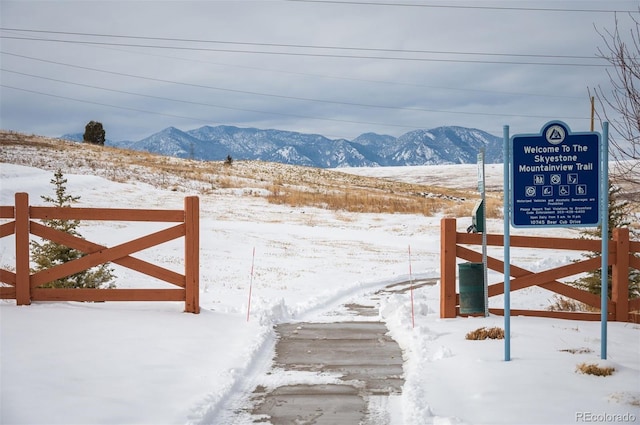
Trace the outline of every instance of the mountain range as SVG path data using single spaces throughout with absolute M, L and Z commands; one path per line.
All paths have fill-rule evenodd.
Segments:
M 485 163 L 502 163 L 502 139 L 481 130 L 454 126 L 445 126 L 427 130 L 415 130 L 396 137 L 371 133 L 365 133 L 352 140 L 327 138 L 321 135 L 269 129 L 245 128 L 221 125 L 217 126 L 205 126 L 187 131 L 171 127 L 137 141 L 117 141 L 107 140 L 105 144 L 114 147 L 151 152 L 162 155 L 203 160 L 224 160 L 229 156 L 235 160 L 260 160 L 323 168 L 425 165 L 475 163 L 480 149 L 485 148 Z M 62 135 L 62 139 L 82 141 L 82 133 Z

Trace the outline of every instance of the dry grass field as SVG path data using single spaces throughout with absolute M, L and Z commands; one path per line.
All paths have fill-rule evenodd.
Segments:
M 478 200 L 479 196 L 475 188 L 454 188 L 423 184 L 407 183 L 385 179 L 353 175 L 331 170 L 257 161 L 234 161 L 230 166 L 222 161 L 202 161 L 173 158 L 144 152 L 96 146 L 57 139 L 0 130 L 0 161 L 4 162 L 53 170 L 60 167 L 65 174 L 92 174 L 116 181 L 137 181 L 170 190 L 206 195 L 228 191 L 237 191 L 246 196 L 260 196 L 272 203 L 296 206 L 312 206 L 338 211 L 373 213 L 408 213 L 429 216 L 440 214 L 467 216 Z M 501 193 L 487 193 L 487 217 L 500 217 L 502 204 Z

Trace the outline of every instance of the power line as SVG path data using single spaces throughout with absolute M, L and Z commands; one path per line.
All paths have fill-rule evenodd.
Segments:
M 358 1 L 317 0 L 281 0 L 287 2 L 310 3 L 350 5 L 382 6 L 403 7 L 437 8 L 450 9 L 464 9 L 487 10 L 520 11 L 562 12 L 606 13 L 639 13 L 639 10 L 622 10 L 600 9 L 568 8 L 552 8 L 530 7 L 496 6 L 485 6 L 453 5 L 432 4 L 412 3 L 394 3 L 380 2 Z
M 558 55 L 526 54 L 516 53 L 473 52 L 466 51 L 448 51 L 380 48 L 337 46 L 315 45 L 291 44 L 256 42 L 248 42 L 217 40 L 176 38 L 126 35 L 76 32 L 56 31 L 0 27 L 0 30 L 7 31 L 64 35 L 103 38 L 109 38 L 132 39 L 152 41 L 166 41 L 188 43 L 201 43 L 269 47 L 300 48 L 311 49 L 356 51 L 370 51 L 375 52 L 398 53 L 441 54 L 482 56 L 507 57 L 543 58 L 552 59 L 600 59 L 596 56 Z M 20 39 L 44 41 L 50 39 L 34 38 L 20 38 Z M 81 40 L 65 40 L 69 42 L 84 42 Z
M 168 117 L 184 119 L 210 125 L 212 120 L 181 115 L 146 110 L 142 109 L 104 103 L 74 98 L 73 97 L 57 95 L 19 87 L 8 85 L 0 82 L 0 87 L 60 99 L 69 100 L 81 103 L 107 107 L 117 109 L 137 112 Z M 424 127 L 374 122 L 358 121 L 307 116 L 271 112 L 255 111 L 270 114 L 325 121 L 337 122 L 353 124 L 361 124 L 392 127 L 410 129 L 421 129 Z M 504 116 L 501 114 L 495 114 L 493 115 Z M 564 118 L 555 116 L 552 118 Z M 548 119 L 552 117 L 543 117 Z M 588 118 L 580 118 L 585 120 Z M 337 139 L 344 137 L 336 137 Z
M 494 90 L 438 86 L 398 81 L 376 80 L 325 74 L 317 74 L 313 73 L 269 68 L 262 66 L 261 67 L 215 62 L 199 59 L 176 56 L 165 55 L 136 51 L 135 55 L 145 55 L 183 61 L 210 64 L 218 66 L 230 67 L 244 69 L 257 70 L 262 72 L 266 71 L 284 74 L 351 81 L 365 82 L 369 83 L 422 88 L 447 90 L 463 92 L 472 92 L 516 96 L 520 96 L 575 99 L 579 99 L 582 97 L 552 94 L 548 94 Z M 597 57 L 577 56 L 547 55 L 520 55 L 524 56 L 546 57 L 557 58 L 589 58 L 594 59 Z M 128 53 L 135 53 L 129 50 L 106 47 L 100 47 L 106 50 L 110 50 Z M 38 30 L 28 30 L 8 28 L 0 28 L 0 30 L 21 31 L 28 31 L 41 32 Z M 91 33 L 76 33 L 49 31 L 41 31 L 46 32 L 69 34 L 76 34 L 95 35 Z M 460 54 L 472 54 L 481 55 L 486 53 L 470 52 L 456 52 Z M 118 36 L 114 35 L 114 37 L 127 37 L 125 36 Z M 496 55 L 510 55 L 496 53 Z M 107 37 L 112 35 L 103 35 Z
M 369 79 L 363 78 L 349 77 L 343 75 L 321 74 L 272 68 L 261 66 L 261 67 L 209 61 L 207 60 L 150 53 L 148 52 L 134 52 L 130 50 L 104 47 L 102 49 L 149 56 L 218 66 L 252 70 L 263 72 L 270 72 L 283 74 L 318 78 L 360 82 L 389 85 L 454 91 L 484 93 L 498 95 L 519 96 L 570 99 L 583 99 L 583 96 L 572 96 L 555 94 L 541 93 L 521 92 L 497 90 L 479 89 L 464 87 L 456 87 L 438 86 L 416 83 L 412 83 L 400 81 L 380 80 Z
M 117 105 L 113 105 L 100 102 L 91 101 L 64 96 L 32 90 L 5 84 L 0 82 L 0 87 L 2 87 L 20 91 L 61 99 L 70 100 L 83 103 L 109 107 L 119 109 L 152 114 L 192 120 L 206 122 L 207 120 L 200 119 L 172 114 L 170 114 L 140 109 Z
M 114 89 L 68 81 L 16 71 L 0 68 L 0 71 L 51 81 L 72 85 L 118 93 L 168 101 L 195 105 L 250 112 L 288 116 L 302 118 L 325 119 L 315 117 L 305 116 L 294 114 L 278 113 L 267 111 L 233 107 L 183 100 Z M 492 116 L 533 118 L 549 118 L 548 116 L 499 113 L 468 112 L 462 111 L 453 111 L 434 109 L 418 108 L 398 107 L 382 105 L 376 105 L 316 99 L 274 95 L 281 98 L 313 102 L 335 104 L 346 106 L 350 106 L 405 111 L 435 113 L 443 113 L 459 115 L 469 115 Z M 259 93 L 241 91 L 241 93 L 268 96 L 272 96 Z M 561 117 L 564 119 L 585 119 L 582 117 Z M 205 86 L 200 87 L 218 90 L 224 90 L 222 89 Z M 367 124 L 373 124 L 365 122 L 347 121 L 356 123 Z M 170 82 L 174 84 L 183 84 L 178 82 Z
M 269 68 L 216 62 L 199 59 L 165 55 L 136 51 L 135 55 L 145 55 L 170 59 L 209 64 L 228 67 L 280 73 L 284 74 L 353 81 L 400 86 L 448 90 L 462 92 L 472 92 L 516 96 L 521 96 L 555 98 L 567 98 L 578 99 L 582 97 L 574 96 L 567 96 L 552 94 L 491 90 L 456 87 L 447 87 L 397 81 L 378 80 L 323 74 L 317 74 L 313 73 Z M 130 37 L 121 35 L 110 35 L 90 33 L 65 32 L 55 31 L 45 31 L 26 29 L 4 28 L 0 28 L 0 30 L 55 33 L 68 34 L 80 34 L 89 36 L 98 35 L 106 37 Z M 536 55 L 514 54 L 517 56 L 523 56 L 555 58 L 579 58 L 602 59 L 602 58 L 583 56 L 541 55 Z M 436 51 L 432 51 L 435 53 L 447 53 L 477 55 L 498 55 L 507 56 L 512 55 L 507 53 L 454 52 Z M 103 49 L 131 53 L 135 53 L 129 50 L 106 47 L 102 47 Z M 191 39 L 172 39 L 177 40 L 188 41 Z M 195 39 L 191 41 L 204 41 Z M 139 37 L 142 38 L 153 38 L 151 37 Z M 290 45 L 293 46 L 302 46 L 300 45 Z M 385 49 L 391 51 L 394 49 Z
M 302 57 L 311 57 L 353 59 L 386 60 L 421 62 L 466 63 L 488 64 L 511 65 L 561 66 L 596 67 L 611 67 L 609 64 L 545 62 L 509 61 L 481 60 L 449 59 L 426 58 L 418 57 L 384 56 L 356 55 L 347 55 L 295 52 L 273 51 L 247 50 L 177 46 L 163 46 L 146 44 L 120 43 L 43 38 L 34 38 L 11 36 L 4 36 L 3 34 L 0 38 L 32 41 L 53 42 L 58 43 L 106 46 L 130 47 L 172 50 L 200 51 L 230 53 L 270 55 Z M 601 60 L 603 59 L 595 57 L 592 59 Z
M 210 124 L 211 120 L 153 111 L 103 103 L 101 102 L 90 101 L 76 98 L 37 91 L 0 83 L 0 87 L 56 98 L 75 101 L 78 102 L 126 110 L 151 114 L 171 117 L 191 120 Z M 376 122 L 359 121 L 329 118 L 322 118 L 310 116 L 262 111 L 256 111 L 241 109 L 242 111 L 257 112 L 267 114 L 277 115 L 316 120 L 357 124 L 362 124 L 393 127 L 415 129 L 419 129 L 422 127 Z

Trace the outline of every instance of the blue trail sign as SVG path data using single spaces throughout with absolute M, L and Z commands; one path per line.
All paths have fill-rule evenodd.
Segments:
M 531 134 L 515 135 L 511 138 L 511 152 L 512 164 L 511 171 L 512 191 L 512 223 L 514 227 L 586 227 L 597 226 L 600 222 L 599 206 L 600 194 L 600 135 L 594 132 L 582 133 L 571 133 L 567 125 L 559 121 L 553 121 L 544 126 L 540 134 Z

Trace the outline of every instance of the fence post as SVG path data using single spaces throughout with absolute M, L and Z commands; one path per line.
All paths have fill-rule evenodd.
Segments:
M 16 301 L 17 305 L 27 305 L 31 304 L 30 274 L 29 219 L 29 201 L 27 193 L 15 193 L 15 237 L 16 259 Z
M 199 198 L 196 196 L 185 197 L 184 205 L 185 211 L 185 308 L 185 312 L 198 314 L 200 309 L 199 304 L 199 255 L 200 251 L 199 242 Z
M 441 221 L 441 244 L 440 267 L 441 272 L 440 293 L 440 318 L 456 318 L 456 238 L 456 218 L 443 218 Z
M 615 306 L 615 321 L 620 321 L 627 322 L 629 310 L 629 251 L 630 247 L 629 242 L 629 228 L 615 228 L 613 231 L 613 240 L 616 249 L 615 254 L 615 260 L 612 266 L 612 292 L 611 299 Z

